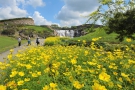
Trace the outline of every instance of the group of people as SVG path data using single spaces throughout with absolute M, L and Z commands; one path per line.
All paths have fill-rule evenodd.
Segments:
M 40 40 L 38 36 L 36 39 L 36 42 L 37 46 L 40 45 Z M 18 40 L 18 46 L 21 46 L 21 37 L 19 37 Z M 28 42 L 28 46 L 31 45 L 31 41 L 30 37 L 27 38 Z

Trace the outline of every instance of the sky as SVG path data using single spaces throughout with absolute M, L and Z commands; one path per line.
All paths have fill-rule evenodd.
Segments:
M 75 26 L 83 24 L 87 21 L 88 17 L 85 16 L 87 16 L 92 12 L 96 10 L 97 9 L 99 5 L 98 0 L 0 0 L 0 20 L 16 18 L 29 17 L 33 19 L 36 26 L 37 25 L 49 25 L 56 24 L 63 27 L 68 26 Z

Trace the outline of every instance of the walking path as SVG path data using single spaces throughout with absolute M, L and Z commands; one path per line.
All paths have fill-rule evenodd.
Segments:
M 7 51 L 0 54 L 0 62 L 4 62 L 5 59 L 7 59 L 7 57 L 10 52 L 10 50 Z M 27 43 L 25 44 L 24 44 L 19 47 L 13 48 L 14 52 L 13 50 L 13 54 L 15 54 L 19 51 L 17 50 L 23 50 L 25 46 L 26 48 L 28 43 Z M 32 40 L 34 41 L 31 41 L 32 45 L 36 46 L 36 40 Z M 44 41 L 44 39 L 40 39 L 40 45 L 43 45 Z

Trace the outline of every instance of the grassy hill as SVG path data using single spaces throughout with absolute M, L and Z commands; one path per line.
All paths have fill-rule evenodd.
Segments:
M 49 29 L 51 28 L 39 26 L 33 25 L 24 25 L 26 26 L 21 26 L 19 27 L 19 31 L 23 30 L 23 34 L 27 35 L 32 34 L 33 34 L 37 35 L 41 37 L 46 37 L 54 35 L 53 34 L 53 30 Z
M 23 36 L 24 34 L 26 38 L 30 33 L 31 33 L 35 35 L 35 36 L 39 35 L 37 36 L 45 37 L 52 36 L 53 35 L 53 31 L 49 28 L 48 27 L 44 27 L 32 25 L 23 25 L 25 26 L 21 25 L 19 26 L 17 26 L 16 31 L 17 32 L 13 35 L 0 35 L 0 43 L 1 41 L 0 48 L 0 53 L 1 53 L 14 47 L 18 46 L 17 43 L 18 45 L 17 39 L 19 36 L 19 31 L 21 31 L 22 29 Z M 25 38 L 22 42 L 22 43 L 26 42 L 26 40 Z M 2 26 L 0 26 L 1 28 L 1 32 L 2 30 Z
M 1 41 L 0 48 L 0 53 L 1 53 L 10 49 L 18 46 L 18 40 L 12 37 L 2 36 L 0 36 L 0 43 Z M 23 40 L 22 39 L 22 43 L 25 43 L 27 41 Z
M 123 42 L 119 42 L 121 41 L 114 39 L 118 36 L 117 35 L 116 33 L 108 34 L 106 34 L 105 30 L 101 28 L 96 28 L 95 31 L 88 34 L 84 36 L 78 37 L 71 39 L 69 40 L 72 41 L 76 41 L 81 40 L 79 41 L 86 40 L 87 42 L 91 42 L 93 38 L 97 38 L 100 37 L 102 38 L 98 41 L 101 42 L 107 42 L 111 44 L 115 44 L 119 43 L 126 44 L 127 42 L 126 41 L 126 37 Z M 132 44 L 135 44 L 135 41 L 133 41 Z M 130 42 L 130 44 L 131 44 L 131 43 Z

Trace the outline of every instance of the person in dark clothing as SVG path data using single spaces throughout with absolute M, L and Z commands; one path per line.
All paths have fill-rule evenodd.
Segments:
M 37 46 L 40 44 L 40 40 L 38 36 L 36 40 Z

